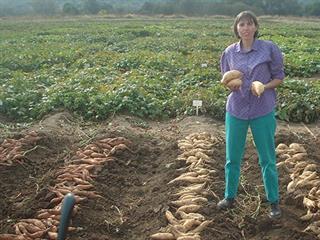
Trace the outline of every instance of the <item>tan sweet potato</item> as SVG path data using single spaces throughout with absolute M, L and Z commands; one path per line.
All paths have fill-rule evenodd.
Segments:
M 194 204 L 189 204 L 191 205 L 186 205 L 182 206 L 177 209 L 177 213 L 180 213 L 178 212 L 182 211 L 186 213 L 193 213 L 198 211 L 201 207 L 200 205 Z
M 106 156 L 105 155 L 101 153 L 94 152 L 90 154 L 90 157 L 95 158 L 105 158 Z
M 203 192 L 206 185 L 206 183 L 202 183 L 204 184 L 195 184 L 184 188 L 180 191 L 174 194 L 176 196 L 181 196 L 185 194 L 192 194 L 201 193 Z
M 174 216 L 171 211 L 167 210 L 165 214 L 166 217 L 169 223 L 173 225 L 178 224 L 179 222 Z
M 199 235 L 195 234 L 196 235 L 189 235 L 191 236 L 186 235 L 178 237 L 177 240 L 201 240 L 201 237 Z
M 287 191 L 289 194 L 294 192 L 296 188 L 296 182 L 294 181 L 293 181 L 289 182 L 289 184 L 287 186 Z
M 182 219 L 195 219 L 200 221 L 204 221 L 205 219 L 205 218 L 202 214 L 196 213 L 188 213 L 188 214 L 182 211 L 180 211 L 179 214 Z
M 242 72 L 241 72 L 237 70 L 231 70 L 229 71 L 228 71 L 224 73 L 222 78 L 221 83 L 225 85 L 229 83 L 232 79 L 241 79 L 243 75 Z
M 307 157 L 307 153 L 299 152 L 301 153 L 297 153 L 292 156 L 291 159 L 292 162 L 297 162 L 301 161 Z
M 231 87 L 237 87 L 235 86 L 239 87 L 241 86 L 243 82 L 242 81 L 241 79 L 237 78 L 235 79 L 233 79 L 226 84 L 226 86 L 230 88 Z
M 311 209 L 315 209 L 316 207 L 316 202 L 306 197 L 304 197 L 303 202 L 303 204 L 306 208 Z
M 320 213 L 318 212 L 314 213 L 313 214 L 309 208 L 307 214 L 304 215 L 299 218 L 303 221 L 310 221 L 308 220 L 319 221 L 320 219 Z
M 19 222 L 14 225 L 15 229 L 15 233 L 18 234 L 29 234 L 29 232 L 26 228 L 26 224 L 27 226 L 28 224 L 23 222 Z
M 258 96 L 262 96 L 260 95 L 264 92 L 265 88 L 263 83 L 262 85 L 262 83 L 258 81 L 254 81 L 253 83 L 252 81 L 252 89 L 257 95 Z
M 200 225 L 191 231 L 189 232 L 191 233 L 198 234 L 196 233 L 201 233 L 212 221 L 207 220 L 207 221 L 202 222 Z
M 291 158 L 291 156 L 289 154 L 285 153 L 280 153 L 282 154 L 277 154 L 277 158 L 279 161 L 283 161 L 289 158 Z
M 199 159 L 195 156 L 190 156 L 186 159 L 186 163 L 190 163 L 197 162 Z
M 186 230 L 186 232 L 187 232 L 194 228 L 195 227 L 200 225 L 201 223 L 202 222 L 196 219 L 186 219 L 183 224 L 183 226 Z
M 288 146 L 286 144 L 282 143 L 280 143 L 276 148 L 276 150 L 283 150 L 288 149 Z
M 206 154 L 202 152 L 197 152 L 195 155 L 196 157 L 200 159 L 201 158 L 206 161 L 209 161 L 210 159 L 210 157 Z
M 182 194 L 179 198 L 179 200 L 183 200 L 196 198 L 197 197 L 197 193 L 189 192 L 185 194 Z
M 192 149 L 194 147 L 193 144 L 187 143 L 178 143 L 178 147 L 182 150 Z
M 303 162 L 298 162 L 294 167 L 295 171 L 297 169 L 303 169 L 309 164 L 307 162 L 301 161 Z
M 319 167 L 315 164 L 308 164 L 304 169 L 304 171 L 317 171 L 315 170 Z
M 193 147 L 198 148 L 205 149 L 209 150 L 213 148 L 214 144 L 208 143 L 198 143 L 193 145 L 195 146 Z
M 21 222 L 24 222 L 32 224 L 36 226 L 41 230 L 47 229 L 46 228 L 46 227 L 42 221 L 38 219 L 21 219 Z M 52 209 L 46 209 L 46 210 L 50 211 L 48 210 L 54 210 Z M 59 212 L 56 213 L 59 214 Z
M 41 238 L 46 234 L 48 230 L 41 230 L 36 232 L 35 232 L 31 234 L 29 234 L 27 235 L 33 239 L 37 239 Z
M 204 175 L 200 175 L 196 177 L 188 176 L 182 176 L 181 178 L 181 176 L 174 179 L 169 182 L 168 184 L 172 184 L 177 182 L 181 182 L 196 183 L 204 183 L 208 181 L 208 178 L 204 177 L 202 176 Z
M 190 191 L 188 190 L 196 192 L 200 191 L 204 189 L 206 185 L 206 183 L 201 183 L 203 184 L 194 184 L 184 188 L 183 190 Z
M 297 143 L 291 143 L 289 146 L 289 148 L 293 149 L 298 153 L 304 153 L 306 152 L 305 148 L 301 145 Z
M 175 240 L 175 238 L 173 234 L 169 233 L 158 233 L 154 234 L 150 236 L 152 240 Z
M 51 231 L 47 233 L 49 237 L 50 240 L 56 240 L 58 237 L 58 233 L 56 232 L 51 232 Z
M 195 198 L 190 198 L 174 201 L 170 202 L 176 206 L 180 207 L 185 205 L 198 204 L 203 204 L 208 202 L 208 200 L 206 198 L 202 197 L 193 197 Z

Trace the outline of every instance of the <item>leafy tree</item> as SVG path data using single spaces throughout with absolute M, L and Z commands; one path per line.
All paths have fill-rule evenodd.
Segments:
M 107 12 L 113 12 L 114 10 L 113 5 L 105 3 L 102 3 L 100 6 L 100 10 L 103 10 Z
M 296 15 L 300 13 L 300 6 L 297 0 L 284 0 L 280 1 L 276 0 L 265 0 L 267 1 L 263 1 L 263 9 L 264 9 L 266 14 L 275 15 Z
M 315 16 L 320 16 L 320 2 L 315 2 L 310 4 L 309 4 L 305 7 L 306 11 L 307 16 L 308 15 Z
M 282 0 L 284 1 L 280 1 L 280 10 L 279 15 L 300 15 L 301 13 L 301 5 L 296 1 L 298 0 Z
M 75 15 L 79 14 L 79 9 L 71 3 L 65 3 L 63 6 L 63 13 L 69 15 Z
M 150 2 L 146 2 L 146 4 L 145 2 L 139 11 L 140 13 L 149 14 L 153 14 L 155 9 L 157 8 L 157 4 L 152 3 Z
M 166 14 L 168 15 L 177 13 L 176 7 L 176 3 L 157 3 L 145 2 L 139 11 L 139 13 L 146 14 Z
M 7 16 L 14 15 L 14 11 L 13 8 L 8 7 L 0 5 L 0 17 L 1 17 Z
M 98 1 L 96 0 L 86 0 L 84 3 L 83 9 L 85 13 L 93 14 L 97 14 L 100 10 L 100 5 Z
M 32 8 L 34 9 L 35 13 L 37 13 L 41 15 L 53 15 L 57 12 L 58 8 L 58 7 L 55 0 L 33 0 L 31 4 L 32 4 Z
M 197 1 L 191 0 L 181 0 L 178 7 L 179 8 L 182 14 L 191 15 L 196 15 L 197 13 L 199 14 L 200 5 Z

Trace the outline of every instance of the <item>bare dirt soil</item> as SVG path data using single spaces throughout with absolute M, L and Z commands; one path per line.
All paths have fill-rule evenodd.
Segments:
M 7 139 L 19 139 L 34 130 L 40 138 L 32 144 L 23 146 L 23 159 L 8 166 L 0 165 L 0 233 L 15 233 L 14 224 L 23 219 L 34 218 L 39 210 L 52 208 L 52 194 L 50 190 L 55 184 L 57 173 L 78 150 L 98 139 L 118 137 L 123 137 L 131 141 L 129 148 L 133 151 L 119 151 L 114 156 L 115 160 L 105 163 L 93 179 L 94 191 L 103 197 L 87 199 L 78 204 L 79 209 L 72 219 L 72 225 L 78 229 L 68 235 L 68 239 L 105 240 L 149 240 L 151 234 L 158 232 L 168 224 L 164 214 L 166 210 L 175 210 L 171 203 L 173 194 L 177 191 L 177 185 L 168 185 L 169 181 L 180 175 L 179 170 L 186 166 L 185 162 L 176 160 L 181 153 L 176 142 L 191 134 L 205 131 L 220 140 L 215 147 L 214 158 L 216 162 L 207 165 L 218 172 L 207 187 L 212 194 L 208 196 L 209 202 L 198 211 L 213 222 L 200 234 L 202 240 L 243 239 L 259 240 L 263 239 L 300 240 L 318 239 L 312 232 L 302 232 L 310 222 L 303 222 L 299 218 L 307 212 L 301 201 L 294 200 L 285 192 L 290 179 L 287 173 L 280 171 L 281 207 L 284 215 L 279 221 L 272 221 L 267 217 L 268 207 L 265 197 L 257 155 L 249 132 L 242 168 L 241 182 L 236 206 L 233 210 L 222 212 L 216 209 L 216 202 L 223 197 L 224 185 L 224 164 L 225 158 L 224 123 L 202 116 L 193 116 L 161 122 L 149 121 L 130 116 L 116 116 L 100 123 L 83 122 L 66 112 L 59 112 L 46 117 L 42 121 L 29 125 L 19 125 L 11 123 L 4 118 L 0 117 L 0 143 Z M 315 162 L 320 163 L 320 124 L 289 124 L 279 121 L 276 137 L 276 143 L 290 144 L 294 142 L 302 144 L 307 150 L 308 158 Z

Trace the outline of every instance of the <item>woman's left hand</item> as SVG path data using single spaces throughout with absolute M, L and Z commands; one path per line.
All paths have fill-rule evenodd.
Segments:
M 265 89 L 265 85 L 262 83 L 258 81 L 254 81 L 252 84 L 251 89 L 252 94 L 258 97 L 260 97 L 262 93 L 263 93 Z

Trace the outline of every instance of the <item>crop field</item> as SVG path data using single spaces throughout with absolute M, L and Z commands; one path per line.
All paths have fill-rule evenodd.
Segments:
M 205 102 L 202 111 L 218 119 L 222 119 L 224 115 L 224 106 L 227 92 L 219 85 L 220 76 L 219 60 L 222 50 L 229 44 L 235 41 L 231 28 L 232 20 L 218 19 L 188 20 L 107 20 L 41 21 L 0 21 L 1 41 L 0 76 L 1 80 L 0 99 L 2 104 L 0 111 L 12 118 L 24 120 L 38 119 L 54 109 L 61 107 L 78 114 L 87 119 L 103 119 L 115 113 L 123 112 L 149 118 L 166 117 L 173 117 L 179 114 L 192 112 L 190 105 L 191 99 L 200 98 Z M 312 122 L 319 118 L 319 83 L 316 87 L 309 83 L 293 81 L 297 78 L 305 78 L 312 77 L 320 71 L 319 38 L 319 21 L 298 22 L 278 22 L 265 20 L 261 22 L 260 38 L 272 40 L 279 45 L 285 55 L 287 80 L 288 84 L 281 89 L 279 98 L 280 102 L 278 112 L 279 117 L 283 120 Z
M 224 127 L 225 104 L 228 93 L 220 84 L 219 57 L 224 48 L 236 40 L 232 32 L 232 19 L 223 17 L 201 18 L 130 18 L 116 19 L 100 17 L 82 17 L 71 19 L 0 19 L 0 240 L 57 239 L 63 197 L 71 191 L 76 197 L 68 234 L 69 240 L 133 240 L 162 239 L 166 240 L 281 239 L 320 239 L 320 128 L 319 124 L 320 110 L 320 19 L 261 17 L 260 22 L 260 38 L 275 41 L 284 53 L 286 77 L 285 82 L 277 89 L 278 95 L 276 144 L 283 217 L 275 222 L 267 217 L 268 208 L 254 144 L 250 132 L 248 137 L 236 207 L 228 211 L 219 211 L 215 204 L 223 197 L 225 150 Z M 192 104 L 193 100 L 203 100 L 198 117 Z

